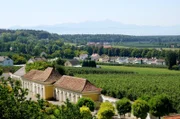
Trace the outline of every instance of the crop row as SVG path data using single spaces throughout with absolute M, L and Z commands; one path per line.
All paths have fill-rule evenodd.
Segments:
M 130 99 L 131 100 L 135 100 L 140 97 L 145 96 L 151 97 L 156 95 L 163 94 L 163 93 L 169 96 L 169 97 L 172 101 L 175 109 L 179 112 L 180 112 L 180 77 L 179 75 L 171 74 L 161 74 L 156 75 L 138 74 L 102 74 L 104 75 L 98 74 L 93 74 L 84 75 L 86 74 L 80 75 L 80 74 L 76 76 L 87 78 L 85 79 L 87 79 L 94 84 L 99 87 L 103 89 L 102 93 L 106 95 L 111 96 L 117 98 L 121 98 L 126 97 Z

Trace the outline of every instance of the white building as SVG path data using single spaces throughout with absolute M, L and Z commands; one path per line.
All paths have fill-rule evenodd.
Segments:
M 92 54 L 91 56 L 91 60 L 98 61 L 100 57 L 99 54 Z
M 126 57 L 120 57 L 115 61 L 120 64 L 124 64 L 128 63 L 128 58 Z
M 6 56 L 0 56 L 0 65 L 5 66 L 13 66 L 13 60 Z
M 88 54 L 81 54 L 79 57 L 80 60 L 84 60 L 88 58 Z
M 54 84 L 55 88 L 54 91 L 56 92 L 54 92 L 56 100 L 59 100 L 61 102 L 66 101 L 66 99 L 68 99 L 72 102 L 76 103 L 79 99 L 79 98 L 84 97 L 88 97 L 95 101 L 98 101 L 100 99 L 101 91 L 103 89 L 98 88 L 92 84 L 87 80 L 82 78 L 75 77 L 64 75 L 63 75 L 60 80 L 59 80 Z
M 22 84 L 22 76 L 26 74 L 25 70 L 25 66 L 24 66 L 18 70 L 14 73 L 12 73 L 14 74 L 10 73 L 10 77 L 13 79 L 16 79 L 21 81 Z

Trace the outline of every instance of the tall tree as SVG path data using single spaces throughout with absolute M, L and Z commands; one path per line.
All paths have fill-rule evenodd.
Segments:
M 168 69 L 172 69 L 172 66 L 175 65 L 176 65 L 177 56 L 175 52 L 173 51 L 167 51 L 166 54 L 166 58 L 165 58 L 167 66 L 168 64 Z

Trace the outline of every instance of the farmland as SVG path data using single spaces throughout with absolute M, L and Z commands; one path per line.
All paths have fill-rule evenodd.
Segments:
M 81 74 L 76 74 L 76 76 L 86 78 L 91 82 L 97 86 L 103 89 L 102 93 L 106 95 L 111 96 L 118 98 L 121 98 L 126 97 L 132 100 L 134 100 L 140 97 L 145 95 L 150 97 L 164 93 L 164 94 L 168 95 L 173 102 L 173 104 L 177 111 L 180 112 L 180 84 L 180 73 L 179 71 L 175 71 L 159 68 L 145 68 L 135 67 L 115 66 L 102 66 L 102 69 L 108 69 L 122 71 L 128 71 L 137 72 L 133 74 Z

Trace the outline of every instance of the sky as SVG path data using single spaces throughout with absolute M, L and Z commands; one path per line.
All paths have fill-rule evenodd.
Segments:
M 64 23 L 76 23 L 88 21 L 97 21 L 108 20 L 117 21 L 126 24 L 144 25 L 157 26 L 169 26 L 180 25 L 180 0 L 0 0 L 0 28 L 8 28 L 14 26 L 31 26 L 48 25 L 52 25 Z

